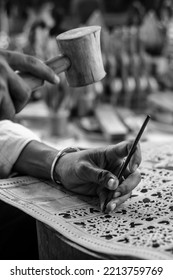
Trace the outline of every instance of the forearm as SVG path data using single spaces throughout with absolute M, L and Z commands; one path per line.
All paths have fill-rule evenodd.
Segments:
M 11 175 L 12 169 L 22 151 L 26 146 L 29 143 L 34 140 L 39 141 L 39 139 L 32 131 L 21 125 L 16 123 L 14 123 L 8 120 L 2 120 L 4 121 L 0 121 L 0 149 L 1 153 L 0 158 L 0 178 L 6 178 Z
M 21 175 L 27 175 L 35 177 L 42 179 L 50 179 L 50 175 L 51 167 L 53 160 L 55 157 L 58 151 L 55 149 L 43 143 L 33 140 L 27 145 L 25 147 L 20 154 L 16 162 L 13 167 L 13 171 L 18 173 Z

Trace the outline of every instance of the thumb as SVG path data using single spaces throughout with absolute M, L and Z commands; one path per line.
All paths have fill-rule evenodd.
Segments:
M 85 166 L 85 171 L 88 176 L 87 177 L 89 178 L 87 178 L 90 182 L 95 183 L 99 185 L 107 188 L 111 190 L 115 190 L 118 187 L 119 183 L 118 178 L 112 173 L 107 170 L 102 169 L 94 166 L 90 164 Z
M 115 175 L 110 172 L 106 170 L 100 169 L 94 169 L 93 171 L 97 173 L 98 171 L 98 181 L 97 183 L 102 186 L 108 188 L 110 190 L 114 190 L 118 187 L 119 183 L 118 179 Z

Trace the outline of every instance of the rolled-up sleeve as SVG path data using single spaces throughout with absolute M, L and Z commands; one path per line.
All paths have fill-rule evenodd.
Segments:
M 14 164 L 18 158 L 23 149 L 29 142 L 33 140 L 38 140 L 39 142 L 39 139 L 33 132 L 21 125 L 16 123 L 14 123 L 8 120 L 2 120 L 4 121 L 0 121 L 0 178 L 5 178 L 9 176 L 13 167 Z

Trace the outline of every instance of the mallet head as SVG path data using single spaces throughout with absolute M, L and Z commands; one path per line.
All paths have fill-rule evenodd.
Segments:
M 67 80 L 70 87 L 79 87 L 88 85 L 96 82 L 104 78 L 106 74 L 104 70 L 101 52 L 100 41 L 100 36 L 101 26 L 90 26 L 88 27 L 84 27 L 73 29 L 63 33 L 56 37 L 57 42 L 62 55 L 68 58 L 70 62 L 70 66 L 65 70 Z

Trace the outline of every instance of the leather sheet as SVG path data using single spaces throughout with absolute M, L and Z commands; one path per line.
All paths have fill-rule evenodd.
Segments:
M 48 181 L 43 181 L 30 177 L 17 177 L 4 180 L 0 180 L 0 199 L 22 210 L 37 219 L 49 225 L 65 237 L 72 241 L 93 251 L 106 255 L 108 259 L 116 256 L 128 258 L 151 259 L 173 259 L 173 149 L 171 143 L 159 145 L 147 143 L 142 146 L 143 161 L 140 168 L 142 179 L 140 183 L 133 192 L 131 198 L 110 214 L 105 214 L 100 212 L 98 199 L 94 197 L 89 197 L 75 194 L 65 190 L 62 186 L 58 186 Z

